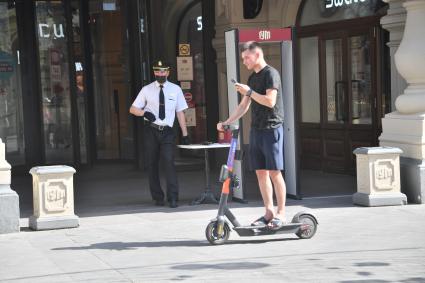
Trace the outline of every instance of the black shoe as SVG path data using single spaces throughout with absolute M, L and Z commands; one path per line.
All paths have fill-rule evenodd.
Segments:
M 163 200 L 155 200 L 155 206 L 164 206 L 165 204 Z
M 172 208 L 177 208 L 178 206 L 177 201 L 174 199 L 173 199 L 169 201 L 169 207 Z

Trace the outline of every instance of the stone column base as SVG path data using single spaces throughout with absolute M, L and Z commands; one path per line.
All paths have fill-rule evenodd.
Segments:
M 367 194 L 358 192 L 354 194 L 353 195 L 353 203 L 358 205 L 365 206 L 381 206 L 402 205 L 407 204 L 407 200 L 406 196 L 402 193 L 391 193 L 383 194 L 385 193 L 375 194 Z
M 42 217 L 37 218 L 34 215 L 29 218 L 29 227 L 33 230 L 45 230 L 56 229 L 71 228 L 75 228 L 79 226 L 79 217 L 75 215 L 69 216 Z
M 0 188 L 0 234 L 8 233 L 12 233 L 19 232 L 20 230 L 19 217 L 20 219 L 19 202 L 19 196 L 15 191 L 11 190 L 9 186 L 6 186 L 9 188 Z
M 425 204 L 425 160 L 421 160 L 410 158 L 400 157 L 401 182 L 401 190 L 407 197 L 408 203 Z

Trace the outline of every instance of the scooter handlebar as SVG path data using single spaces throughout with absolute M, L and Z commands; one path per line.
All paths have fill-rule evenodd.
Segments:
M 225 130 L 229 130 L 234 131 L 232 130 L 237 130 L 239 129 L 239 125 L 223 125 L 223 129 Z

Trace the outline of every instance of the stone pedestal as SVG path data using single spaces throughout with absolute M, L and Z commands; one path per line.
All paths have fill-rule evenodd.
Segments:
M 19 218 L 20 218 L 19 203 L 19 197 L 17 193 L 11 189 L 10 185 L 11 183 L 11 168 L 10 164 L 6 161 L 5 156 L 5 145 L 0 138 L 0 234 L 18 232 L 20 231 Z
M 402 175 L 401 182 L 401 191 L 406 193 L 408 200 L 415 203 L 424 203 L 425 181 L 423 170 L 423 166 L 425 158 L 425 52 L 422 51 L 425 47 L 425 34 L 423 31 L 425 24 L 425 1 L 421 0 L 406 0 L 403 5 L 407 12 L 405 29 L 400 46 L 395 54 L 395 64 L 399 73 L 407 81 L 407 86 L 402 95 L 398 96 L 395 102 L 395 106 L 397 111 L 387 114 L 382 121 L 383 132 L 379 139 L 381 146 L 393 146 L 399 148 L 403 151 L 401 162 L 401 169 Z
M 369 206 L 401 205 L 407 203 L 406 196 L 400 192 L 400 161 L 399 156 L 402 152 L 399 148 L 379 147 L 364 147 L 355 149 L 357 165 L 357 192 L 353 196 L 353 203 L 358 205 Z
M 35 167 L 30 170 L 33 178 L 33 197 L 34 213 L 29 220 L 29 225 L 31 229 L 36 230 L 59 229 L 64 228 L 73 228 L 79 226 L 79 218 L 74 213 L 73 177 L 75 169 L 69 166 L 59 165 L 55 166 L 47 166 Z

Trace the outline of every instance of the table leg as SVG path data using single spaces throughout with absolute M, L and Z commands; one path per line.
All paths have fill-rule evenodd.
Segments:
M 191 204 L 193 205 L 197 205 L 203 203 L 209 203 L 218 204 L 218 201 L 214 195 L 210 188 L 210 177 L 209 158 L 209 154 L 208 149 L 204 149 L 205 153 L 205 171 L 206 187 L 203 193 L 197 199 L 193 200 Z

